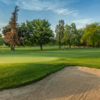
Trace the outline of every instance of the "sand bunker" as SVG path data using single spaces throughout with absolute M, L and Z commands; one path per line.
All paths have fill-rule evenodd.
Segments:
M 0 91 L 0 100 L 100 100 L 100 70 L 98 69 L 89 68 L 83 67 L 67 67 L 62 70 L 53 74 L 42 80 L 38 82 L 34 83 L 30 85 L 29 85 L 14 89 L 11 89 Z

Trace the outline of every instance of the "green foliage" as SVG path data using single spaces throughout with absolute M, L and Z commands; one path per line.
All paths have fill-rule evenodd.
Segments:
M 78 29 L 77 32 L 77 41 L 76 45 L 78 46 L 87 45 L 83 43 L 82 44 L 81 39 L 84 33 L 84 29 Z
M 79 37 L 76 27 L 75 23 L 70 24 L 72 25 L 67 25 L 66 23 L 65 28 L 64 34 L 63 41 L 64 42 L 69 45 L 69 48 L 71 48 L 71 45 L 76 45 L 78 42 L 78 37 Z
M 82 37 L 82 41 L 81 39 L 82 42 L 87 44 L 88 45 L 92 45 L 94 47 L 100 45 L 100 24 L 98 23 L 93 23 L 89 25 L 86 25 L 86 26 L 84 30 L 84 35 Z
M 53 32 L 50 27 L 51 24 L 46 20 L 45 19 L 43 20 L 37 19 L 39 20 L 34 20 L 30 22 L 30 26 L 31 24 L 33 28 L 33 31 L 31 39 L 32 42 L 38 44 L 36 45 L 40 45 L 42 51 L 42 47 L 44 44 L 48 44 L 53 37 L 53 35 L 54 37 Z
M 18 29 L 17 27 L 18 31 L 18 35 L 21 47 L 22 46 L 28 45 L 26 46 L 32 45 L 30 41 L 31 36 L 32 32 L 32 30 L 30 30 L 29 24 L 28 20 L 26 23 L 21 23 L 21 25 L 18 25 Z M 32 29 L 33 29 L 33 28 L 32 27 Z
M 26 46 L 32 45 L 30 46 L 35 45 L 40 45 L 42 51 L 42 45 L 48 44 L 53 38 L 54 37 L 53 32 L 50 27 L 51 24 L 46 20 L 44 19 L 45 20 L 36 19 L 32 21 L 26 21 L 26 23 L 22 23 L 22 24 L 18 26 L 18 34 L 20 42 L 20 45 L 28 45 Z
M 59 49 L 61 49 L 61 46 L 63 42 L 64 32 L 64 20 L 59 20 L 59 24 L 57 25 L 55 30 L 56 34 L 56 38 L 59 45 Z
M 0 36 L 0 45 L 3 45 L 4 43 L 4 38 L 1 38 Z

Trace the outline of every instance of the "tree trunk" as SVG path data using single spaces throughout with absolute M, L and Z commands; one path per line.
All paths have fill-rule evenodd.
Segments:
M 65 43 L 64 45 L 64 50 L 65 48 Z
M 41 51 L 43 50 L 42 45 L 43 44 L 40 45 Z
M 61 49 L 61 42 L 59 40 L 59 49 Z
M 11 45 L 11 50 L 14 51 L 15 49 L 15 45 Z
M 69 48 L 71 48 L 71 44 L 69 42 Z
M 95 47 L 94 40 L 93 41 L 93 49 Z
M 59 46 L 59 49 L 61 49 L 61 46 Z

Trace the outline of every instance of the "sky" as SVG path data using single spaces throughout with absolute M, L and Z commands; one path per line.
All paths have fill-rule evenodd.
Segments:
M 61 18 L 62 19 L 65 21 L 65 24 L 69 24 L 69 25 L 74 22 L 76 24 L 77 28 L 77 29 L 82 28 L 87 24 L 89 24 L 95 22 L 100 22 L 100 0 L 0 0 L 0 29 L 8 24 L 14 10 L 14 8 L 17 4 L 19 6 L 18 19 L 18 23 L 26 22 L 26 20 L 33 21 L 31 20 L 38 19 L 46 19 L 51 23 L 51 27 L 54 32 L 56 26 Z

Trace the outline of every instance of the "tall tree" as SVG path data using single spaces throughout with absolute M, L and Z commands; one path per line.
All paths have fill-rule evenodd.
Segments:
M 33 29 L 33 34 L 31 34 L 31 39 L 32 43 L 37 43 L 35 44 L 40 45 L 41 50 L 43 50 L 42 46 L 45 44 L 49 43 L 51 39 L 52 39 L 54 35 L 53 36 L 53 32 L 50 27 L 51 24 L 46 20 L 44 19 L 45 20 L 36 19 L 38 20 L 34 20 L 30 22 L 30 26 L 31 24 L 30 28 L 32 25 Z
M 59 45 L 59 49 L 61 49 L 62 41 L 63 41 L 64 31 L 64 20 L 59 20 L 59 24 L 57 25 L 55 30 L 56 34 L 56 38 Z
M 17 18 L 18 6 L 16 6 L 14 12 L 13 11 L 12 16 L 8 26 L 9 29 L 11 29 L 11 31 L 5 33 L 4 38 L 5 42 L 9 44 L 11 46 L 11 50 L 15 50 L 15 45 L 18 44 L 18 40 L 17 27 L 16 29 L 17 25 Z
M 76 46 L 75 45 L 77 44 L 78 40 L 78 34 L 75 23 L 72 23 L 71 26 L 71 35 L 72 33 L 71 41 L 72 45 Z
M 74 46 L 77 41 L 78 36 L 76 27 L 75 23 L 73 23 L 70 25 L 66 24 L 65 27 L 64 35 L 63 40 L 64 41 L 69 45 L 69 48 L 71 48 L 72 43 Z
M 69 48 L 71 48 L 71 36 L 72 38 L 71 30 L 71 26 L 66 24 L 65 27 L 64 35 L 63 40 L 65 43 L 69 45 Z

